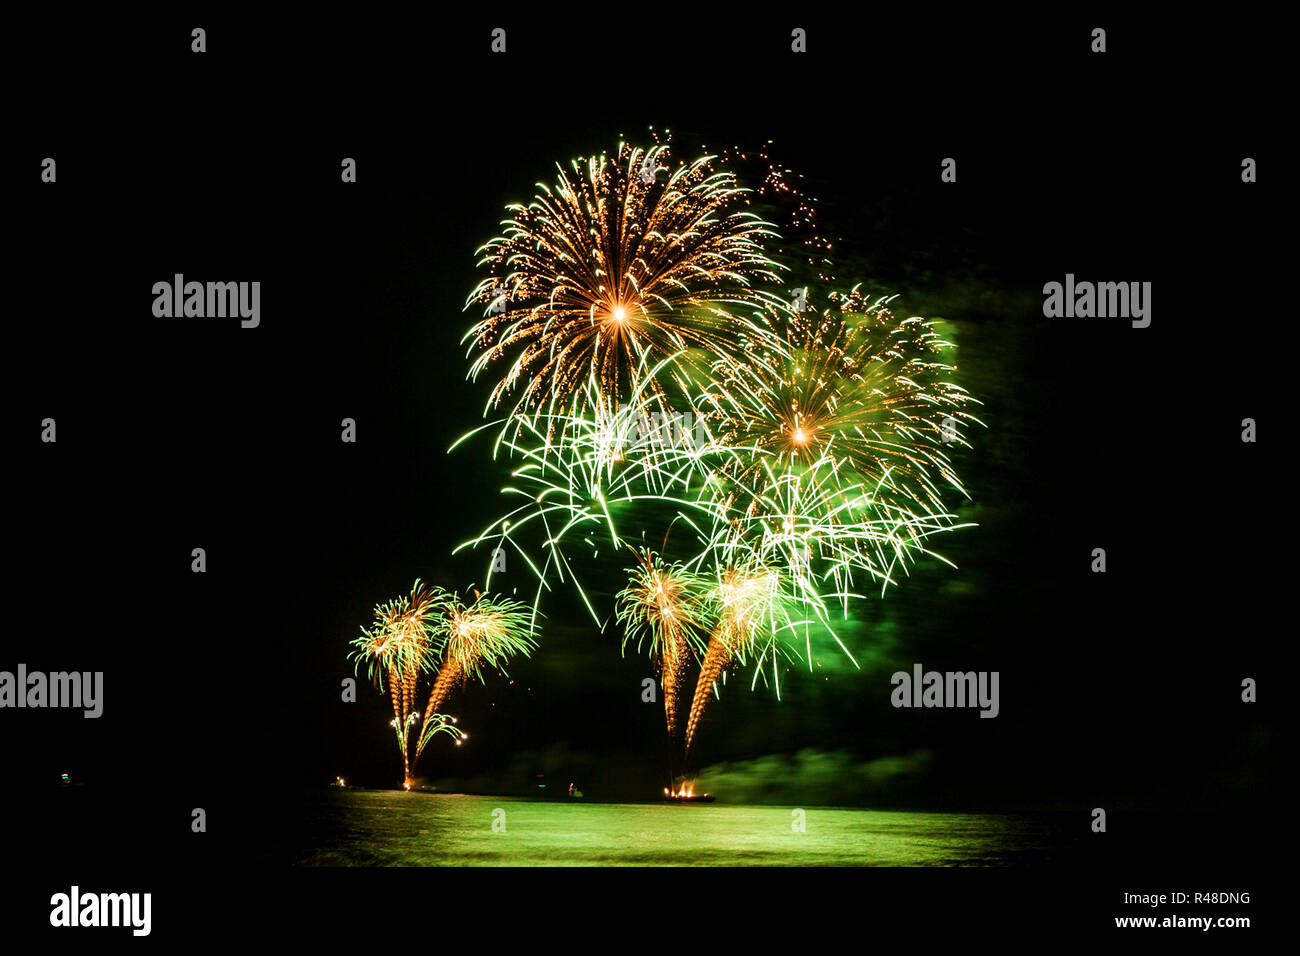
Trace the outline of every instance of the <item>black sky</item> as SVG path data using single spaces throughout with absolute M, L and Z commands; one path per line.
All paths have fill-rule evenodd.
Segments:
M 848 32 L 826 17 L 806 22 L 818 56 L 788 57 L 785 23 L 655 27 L 617 37 L 594 24 L 512 25 L 508 61 L 467 49 L 455 21 L 424 31 L 210 22 L 210 53 L 198 62 L 188 53 L 188 22 L 106 34 L 86 25 L 61 39 L 27 37 L 57 77 L 23 96 L 6 173 L 16 197 L 9 333 L 10 635 L 0 666 L 106 671 L 106 717 L 5 713 L 5 771 L 21 794 L 68 772 L 105 791 L 166 783 L 116 809 L 152 833 L 196 805 L 241 808 L 250 787 L 317 785 L 338 773 L 381 786 L 395 768 L 382 697 L 339 703 L 347 644 L 374 604 L 403 592 L 416 576 L 461 589 L 476 581 L 481 563 L 450 557 L 451 548 L 494 518 L 500 477 L 480 443 L 445 455 L 452 441 L 479 421 L 486 389 L 465 381 L 463 300 L 478 278 L 473 252 L 555 163 L 664 126 L 715 145 L 765 143 L 821 199 L 823 223 L 864 277 L 955 324 L 963 380 L 985 404 L 974 450 L 959 459 L 979 527 L 951 535 L 941 549 L 961 570 L 929 566 L 861 614 L 890 645 L 860 673 L 838 666 L 828 680 L 792 674 L 788 700 L 734 688 L 716 705 L 701 746 L 701 765 L 815 748 L 864 760 L 929 751 L 929 771 L 876 795 L 896 805 L 958 809 L 1114 805 L 1209 812 L 1261 808 L 1278 746 L 1268 691 L 1253 709 L 1239 703 L 1240 679 L 1269 673 L 1279 635 L 1266 605 L 1277 589 L 1279 387 L 1287 378 L 1276 291 L 1280 254 L 1266 232 L 1276 195 L 1238 179 L 1242 156 L 1269 157 L 1274 117 L 1200 60 L 1191 28 L 1112 30 L 1112 53 L 1091 59 L 1078 21 L 956 23 L 938 41 L 885 21 Z M 658 783 L 660 717 L 637 697 L 646 668 L 563 599 L 551 601 L 538 655 L 463 696 L 475 746 L 447 756 L 437 775 L 511 785 L 532 774 L 583 775 L 614 799 Z M 1002 716 L 897 711 L 888 706 L 889 672 L 917 661 L 937 669 L 1001 671 Z M 153 320 L 148 289 L 176 272 L 197 279 L 263 281 L 263 327 Z M 1042 318 L 1041 285 L 1065 276 L 1154 283 L 1152 327 Z M 1260 419 L 1262 442 L 1244 446 L 1237 436 L 1243 416 Z M 32 174 L 44 154 L 59 159 L 56 189 Z M 38 421 L 57 418 L 58 445 L 38 444 Z M 338 183 L 341 157 L 358 159 L 359 183 Z M 338 442 L 342 417 L 358 420 L 359 444 Z M 958 183 L 939 183 L 942 157 L 958 158 Z M 189 573 L 194 546 L 207 548 L 209 572 Z M 1109 573 L 1090 574 L 1089 554 L 1107 548 Z

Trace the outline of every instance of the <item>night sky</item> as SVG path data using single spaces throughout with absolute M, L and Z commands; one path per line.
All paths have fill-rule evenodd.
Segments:
M 117 847 L 127 829 L 161 848 L 195 805 L 242 818 L 259 841 L 275 838 L 252 804 L 334 779 L 387 787 L 400 781 L 387 699 L 362 683 L 358 704 L 339 702 L 348 643 L 375 604 L 407 591 L 416 577 L 459 590 L 481 581 L 484 560 L 449 552 L 500 514 L 503 473 L 482 441 L 445 451 L 481 419 L 488 381 L 466 382 L 464 298 L 479 278 L 474 250 L 495 234 L 506 202 L 526 200 L 559 162 L 664 128 L 707 147 L 771 145 L 773 158 L 800 175 L 840 253 L 838 273 L 902 295 L 897 310 L 944 319 L 957 345 L 958 380 L 984 403 L 958 467 L 971 496 L 958 513 L 979 526 L 944 535 L 937 547 L 958 569 L 923 561 L 899 587 L 858 607 L 849 631 L 861 670 L 826 653 L 815 673 L 791 671 L 781 701 L 740 673 L 711 706 L 694 762 L 752 776 L 757 761 L 790 760 L 803 771 L 753 779 L 758 797 L 945 810 L 1124 810 L 1212 817 L 1224 846 L 1272 801 L 1278 685 L 1267 680 L 1282 635 L 1270 602 L 1281 586 L 1282 504 L 1273 484 L 1283 426 L 1274 394 L 1287 377 L 1279 244 L 1262 232 L 1275 207 L 1268 108 L 1199 66 L 1191 28 L 1112 27 L 1112 52 L 1090 59 L 1085 22 L 947 24 L 938 41 L 884 21 L 854 32 L 808 18 L 817 57 L 790 58 L 786 23 L 655 24 L 640 32 L 511 21 L 509 65 L 465 48 L 453 20 L 421 33 L 384 24 L 268 26 L 207 18 L 211 54 L 190 57 L 187 20 L 105 35 L 85 23 L 61 40 L 25 36 L 45 62 L 100 64 L 24 94 L 5 161 L 13 199 L 8 355 L 9 638 L 0 668 L 104 670 L 105 717 L 6 711 L 4 772 L 18 819 L 52 820 L 48 790 L 62 772 L 86 783 L 91 826 L 68 845 Z M 446 788 L 519 793 L 578 780 L 592 799 L 650 800 L 663 781 L 662 709 L 639 700 L 648 662 L 596 629 L 564 591 L 547 600 L 539 651 L 453 701 L 471 745 L 434 744 L 420 771 Z M 262 280 L 262 325 L 152 319 L 149 288 L 177 272 L 197 280 Z M 999 670 L 1002 714 L 892 709 L 888 676 L 917 662 L 932 670 Z M 1042 318 L 1043 283 L 1079 279 L 1153 282 L 1153 323 Z M 45 154 L 58 158 L 58 187 L 42 186 L 33 171 Z M 515 565 L 498 583 L 531 598 L 533 579 Z M 620 566 L 592 568 L 595 594 L 615 589 Z M 1244 187 L 1238 171 L 1243 155 L 1259 157 L 1262 183 Z M 57 419 L 58 445 L 39 444 L 37 422 Z M 359 183 L 339 184 L 341 157 L 356 157 Z M 1258 678 L 1261 702 L 1241 704 L 1240 681 Z M 1240 442 L 1242 418 L 1258 419 L 1260 443 Z M 938 181 L 944 156 L 958 158 L 958 183 Z M 357 419 L 359 442 L 339 442 L 341 418 Z M 207 574 L 189 572 L 192 547 L 207 548 Z M 1089 572 L 1092 548 L 1107 549 L 1108 573 Z

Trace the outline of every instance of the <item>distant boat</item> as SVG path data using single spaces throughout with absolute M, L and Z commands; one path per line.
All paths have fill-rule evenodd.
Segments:
M 709 803 L 714 802 L 714 796 L 710 794 L 696 794 L 693 789 L 693 784 L 685 786 L 680 790 L 674 791 L 664 788 L 663 801 L 673 803 Z

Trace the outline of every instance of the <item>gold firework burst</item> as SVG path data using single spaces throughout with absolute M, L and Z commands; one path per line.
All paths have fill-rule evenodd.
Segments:
M 468 298 L 487 312 L 466 336 L 473 354 L 471 379 L 503 359 L 510 364 L 490 395 L 493 407 L 517 390 L 516 413 L 545 409 L 575 410 L 585 382 L 593 378 L 609 403 L 624 401 L 647 377 L 648 369 L 667 359 L 675 360 L 668 376 L 688 398 L 715 362 L 733 363 L 748 350 L 765 353 L 780 348 L 768 322 L 782 304 L 759 287 L 776 284 L 779 267 L 760 244 L 773 234 L 768 223 L 746 210 L 745 190 L 709 156 L 674 164 L 666 144 L 645 150 L 622 143 L 615 159 L 603 154 L 561 168 L 553 185 L 543 184 L 532 202 L 511 206 L 504 234 L 480 249 L 489 274 Z M 651 384 L 661 392 L 663 375 Z
M 705 652 L 690 709 L 686 733 L 686 748 L 689 752 L 714 685 L 728 665 L 737 660 L 741 661 L 766 637 L 771 638 L 781 626 L 779 622 L 787 596 L 783 593 L 781 576 L 776 570 L 757 563 L 747 563 L 720 570 L 712 597 L 717 607 L 717 617 Z
M 889 299 L 868 300 L 856 289 L 847 294 L 832 293 L 826 310 L 796 313 L 788 325 L 786 358 L 724 368 L 709 400 L 721 413 L 720 443 L 759 452 L 749 460 L 751 469 L 764 460 L 778 471 L 830 462 L 842 480 L 856 482 L 893 506 L 926 512 L 942 507 L 943 484 L 963 492 L 944 447 L 964 443 L 960 427 L 977 420 L 965 410 L 974 400 L 948 377 L 954 368 L 942 361 L 942 352 L 951 347 L 927 320 L 915 317 L 900 319 L 888 308 Z
M 700 577 L 681 566 L 665 564 L 658 555 L 644 549 L 637 555 L 637 564 L 630 571 L 629 585 L 615 598 L 616 619 L 624 628 L 624 646 L 635 640 L 638 650 L 647 642 L 650 655 L 660 669 L 667 730 L 670 738 L 675 736 L 677 728 L 677 699 L 686 669 L 701 643 L 700 631 L 704 626 L 705 585 Z

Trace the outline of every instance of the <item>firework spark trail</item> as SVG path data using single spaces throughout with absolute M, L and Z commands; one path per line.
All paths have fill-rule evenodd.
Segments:
M 725 167 L 735 171 L 743 184 L 754 189 L 754 205 L 762 204 L 771 208 L 763 213 L 766 218 L 774 220 L 780 234 L 775 256 L 783 262 L 787 256 L 798 261 L 798 273 L 811 270 L 821 284 L 834 282 L 833 263 L 830 257 L 835 243 L 821 231 L 816 207 L 818 200 L 806 194 L 799 182 L 803 177 L 775 162 L 768 145 L 764 144 L 755 150 L 727 146 L 719 152 Z
M 403 763 L 403 782 L 409 781 L 411 776 L 408 746 L 406 736 L 409 725 L 405 703 L 398 672 L 397 667 L 392 665 L 389 670 L 389 691 L 394 710 L 394 719 L 393 724 L 398 736 L 398 744 Z
M 381 690 L 386 674 L 389 694 L 394 711 L 394 728 L 403 762 L 404 782 L 409 788 L 413 765 L 410 757 L 409 734 L 412 723 L 415 684 L 420 673 L 428 668 L 432 645 L 429 624 L 447 602 L 445 592 L 424 584 L 417 578 L 410 594 L 376 606 L 374 610 L 375 623 L 369 628 L 362 628 L 360 635 L 352 641 L 352 655 L 358 668 L 365 661 L 371 678 Z
M 616 621 L 624 627 L 623 649 L 634 640 L 639 652 L 646 643 L 650 657 L 660 671 L 667 731 L 670 741 L 676 737 L 678 696 L 686 668 L 701 645 L 699 633 L 704 624 L 706 594 L 702 579 L 679 565 L 665 565 L 658 555 L 642 548 L 637 556 L 637 564 L 627 571 L 631 576 L 627 587 L 615 597 Z
M 438 733 L 452 734 L 458 744 L 468 736 L 454 727 L 455 719 L 436 712 L 452 690 L 471 674 L 482 679 L 482 667 L 489 666 L 503 671 L 506 658 L 516 653 L 528 654 L 534 646 L 527 624 L 530 609 L 518 602 L 481 594 L 467 607 L 453 594 L 421 583 L 417 578 L 409 597 L 401 597 L 375 607 L 373 624 L 351 642 L 357 668 L 364 662 L 372 679 L 381 690 L 385 675 L 394 712 L 393 726 L 403 761 L 403 782 L 408 790 L 413 784 L 416 764 L 427 743 Z M 441 661 L 423 717 L 414 708 L 420 675 L 432 669 L 440 654 Z M 411 751 L 410 733 L 418 722 L 419 730 L 413 755 Z
M 452 737 L 457 747 L 470 736 L 456 726 L 457 718 L 436 712 L 427 717 L 422 723 L 421 731 L 417 741 L 417 755 L 422 752 L 431 739 L 439 733 L 445 733 Z
M 939 359 L 951 347 L 924 318 L 897 319 L 887 305 L 890 299 L 867 300 L 856 287 L 848 294 L 830 293 L 831 304 L 823 313 L 797 313 L 787 327 L 785 350 L 789 358 L 749 364 L 716 366 L 718 379 L 706 399 L 719 411 L 719 444 L 754 448 L 776 455 L 776 471 L 834 457 L 840 471 L 866 485 L 877 485 L 879 496 L 924 513 L 942 505 L 941 482 L 962 494 L 966 493 L 942 447 L 946 444 L 966 445 L 958 426 L 978 422 L 965 408 L 975 400 L 947 377 L 954 369 Z
M 714 685 L 720 678 L 725 667 L 731 662 L 733 655 L 731 648 L 715 633 L 710 637 L 689 711 L 685 744 L 688 754 L 691 747 L 709 697 Z
M 840 460 L 825 456 L 807 467 L 788 465 L 782 472 L 774 469 L 775 454 L 755 448 L 754 483 L 734 482 L 718 487 L 728 496 L 729 522 L 715 526 L 709 546 L 721 566 L 733 562 L 736 551 L 785 568 L 796 592 L 822 622 L 828 622 L 825 597 L 841 597 L 845 606 L 855 570 L 878 582 L 882 592 L 897 581 L 896 572 L 920 555 L 929 553 L 922 543 L 928 536 L 958 527 L 947 513 L 917 512 L 891 504 L 881 492 L 881 483 L 867 487 L 842 471 Z M 834 595 L 824 592 L 826 581 L 837 583 Z M 743 503 L 744 511 L 738 513 L 737 502 Z
M 389 667 L 388 674 L 388 680 L 390 697 L 393 707 L 395 720 L 401 721 L 404 719 L 405 709 L 403 705 L 397 667 L 394 665 Z
M 707 426 L 672 441 L 651 429 L 656 398 L 645 390 L 637 391 L 634 402 L 612 410 L 600 400 L 597 383 L 589 381 L 586 388 L 591 394 L 586 415 L 550 413 L 521 421 L 518 433 L 497 435 L 493 453 L 520 460 L 502 493 L 523 502 L 494 522 L 476 537 L 459 545 L 453 553 L 491 541 L 495 547 L 514 549 L 539 581 L 535 607 L 554 581 L 573 581 L 592 618 L 599 624 L 602 620 L 574 575 L 571 550 L 577 548 L 595 557 L 604 546 L 617 551 L 640 534 L 656 533 L 666 522 L 680 518 L 687 527 L 712 524 L 721 519 L 711 484 L 713 469 L 705 463 L 705 454 L 725 455 L 725 450 L 712 448 Z M 545 557 L 538 561 L 522 541 L 540 538 Z
M 446 658 L 440 667 L 431 691 L 425 711 L 424 720 L 428 721 L 432 715 L 440 709 L 455 688 L 459 686 L 465 680 L 465 674 L 460 662 L 455 656 Z
M 690 708 L 686 733 L 686 749 L 689 754 L 710 693 L 725 668 L 734 660 L 743 662 L 750 653 L 766 654 L 780 631 L 793 626 L 788 610 L 792 600 L 778 571 L 757 562 L 746 562 L 721 569 L 711 596 L 717 610 L 717 617 L 706 651 Z
M 402 686 L 403 706 L 403 714 L 409 714 L 415 705 L 416 687 L 419 674 L 419 668 L 410 665 L 405 672 Z
M 431 735 L 427 729 L 436 712 L 456 687 L 472 676 L 483 680 L 483 667 L 490 667 L 503 672 L 508 658 L 516 654 L 528 656 L 536 645 L 531 635 L 530 621 L 534 612 L 526 604 L 509 599 L 475 592 L 475 600 L 467 605 L 454 595 L 444 604 L 445 612 L 433 626 L 433 631 L 442 637 L 441 664 L 423 715 L 415 757 L 416 762 Z
M 479 250 L 490 273 L 471 294 L 465 307 L 478 303 L 488 314 L 465 336 L 475 357 L 469 375 L 474 380 L 490 365 L 510 358 L 507 374 L 492 389 L 490 405 L 495 407 L 522 385 L 512 419 L 542 410 L 580 412 L 583 382 L 594 376 L 605 396 L 617 403 L 645 384 L 644 369 L 675 353 L 681 366 L 669 373 L 683 395 L 693 390 L 714 361 L 733 361 L 737 338 L 780 350 L 768 320 L 783 302 L 760 287 L 779 284 L 779 266 L 764 253 L 763 242 L 775 236 L 769 224 L 745 209 L 744 193 L 730 172 L 716 169 L 711 155 L 670 167 L 669 146 L 660 145 L 644 150 L 622 143 L 614 160 L 603 154 L 559 168 L 554 188 L 544 183 L 531 203 L 511 205 L 505 233 Z M 662 379 L 649 381 L 652 391 L 663 394 Z
M 683 649 L 672 655 L 666 655 L 663 661 L 661 683 L 665 713 L 666 729 L 670 741 L 676 738 L 678 718 L 678 698 L 684 679 L 688 659 Z

